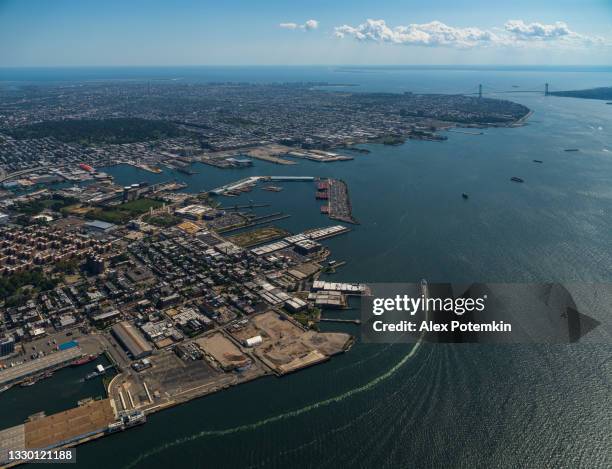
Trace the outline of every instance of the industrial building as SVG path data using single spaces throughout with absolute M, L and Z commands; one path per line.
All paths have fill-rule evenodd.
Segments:
M 13 353 L 15 349 L 15 342 L 14 338 L 10 337 L 3 337 L 5 338 L 0 338 L 0 357 L 8 355 Z
M 136 327 L 127 321 L 123 321 L 114 325 L 112 328 L 112 333 L 119 342 L 131 355 L 135 359 L 140 359 L 152 354 L 153 348 L 136 328 Z
M 226 159 L 227 162 L 236 167 L 245 167 L 252 166 L 253 164 L 252 160 L 247 158 L 237 158 L 231 157 Z
M 118 227 L 111 223 L 106 222 L 98 220 L 93 220 L 95 221 L 88 222 L 84 224 L 85 229 L 92 232 L 103 233 L 107 233 L 112 231 Z
M 193 204 L 176 210 L 175 213 L 178 216 L 189 219 L 194 220 L 200 220 L 212 212 L 214 212 L 214 209 L 201 205 Z

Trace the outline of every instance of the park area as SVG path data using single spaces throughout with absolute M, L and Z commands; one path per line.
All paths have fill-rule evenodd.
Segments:
M 269 226 L 239 233 L 228 237 L 227 239 L 233 243 L 241 247 L 250 247 L 265 243 L 270 241 L 288 236 L 292 234 L 283 229 L 273 226 Z
M 86 214 L 87 218 L 94 219 L 116 224 L 122 224 L 127 222 L 132 219 L 149 211 L 151 208 L 156 209 L 162 206 L 162 202 L 157 200 L 145 198 L 142 198 L 112 207 L 98 208 L 91 210 Z

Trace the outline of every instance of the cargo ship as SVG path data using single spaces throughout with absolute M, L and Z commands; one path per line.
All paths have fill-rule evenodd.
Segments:
M 70 364 L 71 367 L 75 367 L 89 363 L 94 360 L 98 357 L 95 355 L 86 355 L 76 360 Z

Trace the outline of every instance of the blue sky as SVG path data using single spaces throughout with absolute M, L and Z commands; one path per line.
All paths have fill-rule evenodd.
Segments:
M 242 0 L 176 0 L 170 1 L 146 0 L 0 0 L 0 66 L 182 65 L 373 64 L 557 64 L 612 64 L 612 1 L 608 0 L 515 0 L 511 2 L 452 0 L 393 0 L 312 1 Z

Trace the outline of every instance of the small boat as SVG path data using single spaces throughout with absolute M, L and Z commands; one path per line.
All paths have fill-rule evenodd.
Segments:
M 37 381 L 33 379 L 29 379 L 24 381 L 19 385 L 22 387 L 28 387 L 34 385 Z
M 95 371 L 87 374 L 84 379 L 86 380 L 90 380 L 95 378 L 101 375 L 100 374 L 100 373 L 96 371 Z
M 510 180 L 514 182 L 522 183 L 525 181 L 521 178 L 517 177 L 511 177 Z
M 542 160 L 534 159 L 533 162 L 536 163 L 543 163 L 543 162 Z
M 566 152 L 577 152 L 580 150 L 576 148 L 569 148 L 564 150 Z
M 279 192 L 283 190 L 283 188 L 278 186 L 265 186 L 267 187 L 263 187 L 262 190 L 273 192 Z
M 0 393 L 2 393 L 8 390 L 12 386 L 8 385 L 4 385 L 6 386 L 0 387 Z
M 463 200 L 464 199 L 468 199 L 469 197 L 470 196 L 466 193 L 462 193 Z

